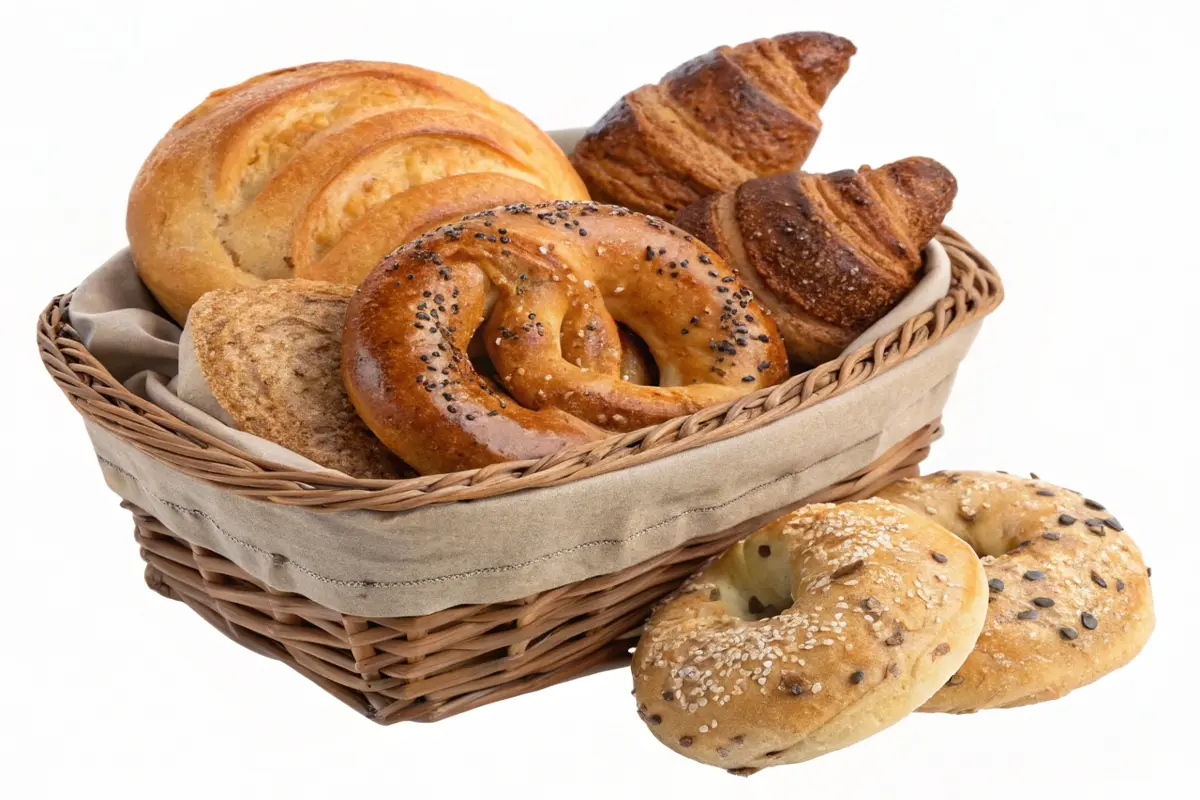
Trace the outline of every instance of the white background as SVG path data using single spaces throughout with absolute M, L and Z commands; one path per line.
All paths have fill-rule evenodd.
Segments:
M 1196 489 L 1195 348 L 1198 220 L 1196 19 L 1190 3 L 782 3 L 522 2 L 400 2 L 158 3 L 3 3 L 0 219 L 3 223 L 3 494 L 0 587 L 0 797 L 87 797 L 104 790 L 131 797 L 399 797 L 423 791 L 452 796 L 695 797 L 726 791 L 926 798 L 1174 796 L 1194 740 L 1199 523 L 1183 510 Z M 657 744 L 634 714 L 626 671 L 608 672 L 431 725 L 373 726 L 281 666 L 237 648 L 180 606 L 145 589 L 128 518 L 105 488 L 79 421 L 38 363 L 33 333 L 37 311 L 123 245 L 125 197 L 136 170 L 159 136 L 211 89 L 293 63 L 348 57 L 409 62 L 470 79 L 548 128 L 591 124 L 621 93 L 714 46 L 807 28 L 851 37 L 860 51 L 823 113 L 826 128 L 807 168 L 825 171 L 919 154 L 941 159 L 958 176 L 960 192 L 949 221 L 991 257 L 1005 279 L 1009 299 L 988 323 L 964 366 L 929 467 L 1030 470 L 1100 498 L 1119 515 L 1153 564 L 1159 630 L 1134 664 L 1056 703 L 962 717 L 915 715 L 869 741 L 808 764 L 769 770 L 746 782 L 686 761 Z

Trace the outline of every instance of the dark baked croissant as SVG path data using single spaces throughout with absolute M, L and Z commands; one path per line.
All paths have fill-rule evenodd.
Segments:
M 670 219 L 676 211 L 715 191 L 730 189 L 751 178 L 796 169 L 802 164 L 816 141 L 821 125 L 818 112 L 846 70 L 855 48 L 848 40 L 825 33 L 791 33 L 718 49 L 680 65 L 656 84 L 643 86 L 622 97 L 587 133 L 574 149 L 573 162 L 594 198 Z
M 740 277 L 771 312 L 788 348 L 792 366 L 817 364 L 835 357 L 866 328 L 885 314 L 916 284 L 922 263 L 922 247 L 934 236 L 950 208 L 957 188 L 953 175 L 941 164 L 929 158 L 912 157 L 874 169 L 845 170 L 828 174 L 787 173 L 747 181 L 733 191 L 710 196 L 676 214 L 675 224 L 699 237 L 741 272 Z

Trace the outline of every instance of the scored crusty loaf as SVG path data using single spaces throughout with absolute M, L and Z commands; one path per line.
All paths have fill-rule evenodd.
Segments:
M 868 167 L 825 174 L 788 173 L 750 180 L 733 191 L 709 196 L 676 215 L 675 224 L 699 237 L 741 272 L 741 276 L 771 311 L 784 338 L 794 368 L 834 359 L 849 343 L 892 308 L 917 283 L 922 263 L 922 247 L 936 234 L 956 195 L 956 180 L 938 161 L 915 156 L 874 169 Z
M 307 243 L 292 250 L 296 278 L 307 278 L 356 285 L 399 243 L 407 242 L 444 223 L 453 221 L 471 212 L 513 202 L 532 203 L 553 199 L 545 189 L 521 179 L 498 173 L 466 173 L 421 185 L 395 195 L 374 209 L 330 247 L 323 249 L 315 241 L 315 237 L 299 235 L 296 242 Z
M 571 158 L 594 198 L 670 219 L 676 211 L 711 193 L 732 188 L 753 177 L 796 169 L 806 160 L 822 127 L 818 114 L 832 89 L 845 73 L 856 48 L 848 41 L 828 33 L 791 33 L 718 49 L 678 66 L 656 84 L 643 86 L 625 95 L 582 137 Z
M 214 399 L 230 416 L 240 430 L 268 439 L 325 466 L 358 478 L 392 478 L 414 474 L 376 439 L 354 412 L 342 384 L 340 367 L 342 327 L 353 287 L 306 280 L 269 282 L 255 288 L 208 292 L 193 306 L 188 325 L 197 364 Z
M 142 167 L 130 194 L 126 224 L 133 256 L 143 282 L 175 320 L 183 322 L 191 305 L 207 290 L 257 285 L 271 279 L 302 277 L 357 282 L 388 252 L 414 235 L 413 228 L 505 202 L 552 198 L 587 199 L 586 189 L 555 142 L 514 109 L 497 102 L 470 83 L 416 67 L 378 62 L 341 61 L 306 65 L 263 75 L 215 93 L 168 131 Z M 453 176 L 503 176 L 467 190 Z M 324 270 L 323 257 L 349 236 L 353 239 Z

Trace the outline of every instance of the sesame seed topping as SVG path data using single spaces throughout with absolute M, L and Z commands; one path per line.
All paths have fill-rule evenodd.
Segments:
M 862 559 L 858 559 L 842 566 L 835 570 L 830 576 L 830 580 L 836 580 L 854 573 L 863 567 L 864 563 Z

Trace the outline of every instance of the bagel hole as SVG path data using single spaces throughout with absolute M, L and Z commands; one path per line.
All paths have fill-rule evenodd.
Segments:
M 987 527 L 976 524 L 970 526 L 960 524 L 947 528 L 971 548 L 979 558 L 996 558 L 1010 553 L 1019 548 L 1029 540 L 1022 537 L 1019 531 L 1007 530 L 1002 526 Z
M 759 621 L 773 618 L 782 614 L 784 610 L 792 606 L 794 602 L 789 591 L 784 598 L 773 598 L 773 602 L 765 602 L 759 598 L 757 594 L 751 593 L 747 596 L 744 613 L 740 614 L 744 619 Z
M 659 385 L 660 375 L 657 364 L 649 348 L 643 339 L 631 329 L 622 323 L 618 323 L 618 330 L 622 349 L 621 366 L 621 379 L 636 384 L 654 386 Z
M 731 597 L 725 606 L 731 614 L 746 620 L 759 621 L 779 616 L 794 604 L 792 593 L 792 573 L 787 545 L 783 542 L 767 538 L 751 537 L 742 543 L 738 567 L 732 577 L 738 588 L 735 597 Z

